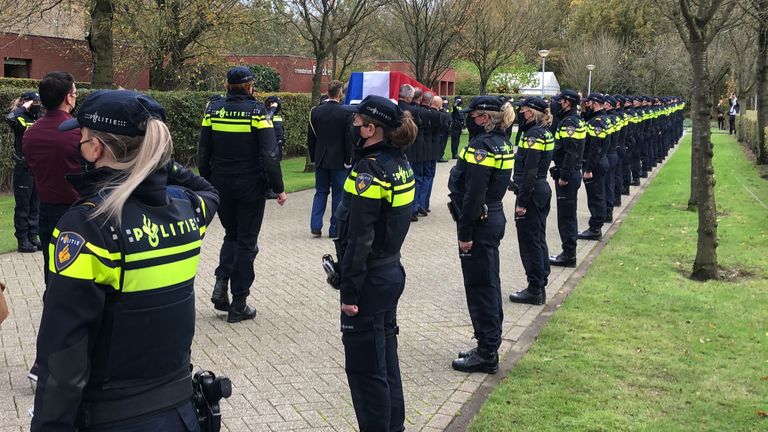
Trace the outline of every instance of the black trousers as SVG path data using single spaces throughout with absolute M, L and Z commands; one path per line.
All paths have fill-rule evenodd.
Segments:
M 615 203 L 615 189 L 616 173 L 619 163 L 618 157 L 616 153 L 608 153 L 607 158 L 609 163 L 609 167 L 604 180 L 605 185 L 604 192 L 604 197 L 606 204 L 606 215 L 611 214 Z
M 577 219 L 577 214 L 578 190 L 582 181 L 582 174 L 580 170 L 574 170 L 569 178 L 562 178 L 569 183 L 564 186 L 559 186 L 558 181 L 555 179 L 555 187 L 558 229 L 562 244 L 562 251 L 568 254 L 575 255 L 577 243 L 578 226 Z
M 589 229 L 596 231 L 601 229 L 606 217 L 605 186 L 605 177 L 609 169 L 609 163 L 607 158 L 602 158 L 594 169 L 592 179 L 584 181 L 586 191 L 588 200 L 588 207 L 590 212 Z
M 641 148 L 642 145 L 640 140 L 633 138 L 629 150 L 630 167 L 631 175 L 632 180 L 639 180 L 642 169 Z
M 472 238 L 473 246 L 468 253 L 459 252 L 469 315 L 473 326 L 474 336 L 478 342 L 478 348 L 486 352 L 496 352 L 501 345 L 501 331 L 503 319 L 503 314 L 501 292 L 499 246 L 505 232 L 506 220 L 501 202 L 489 204 L 488 217 L 486 221 L 475 225 Z
M 258 252 L 257 242 L 264 215 L 266 182 L 263 175 L 248 174 L 243 176 L 221 175 L 214 174 L 211 178 L 211 183 L 219 191 L 220 201 L 218 215 L 225 232 L 223 243 L 221 248 L 219 265 L 215 271 L 216 279 L 229 279 L 233 297 L 244 298 L 250 294 L 250 289 L 255 277 L 253 263 Z
M 729 115 L 729 135 L 731 134 L 735 134 L 736 132 L 736 116 L 734 115 Z
M 551 188 L 545 179 L 538 179 L 535 184 L 532 200 L 528 204 L 525 215 L 519 217 L 515 212 L 515 219 L 520 256 L 527 276 L 528 287 L 542 289 L 548 284 L 548 277 L 550 273 L 549 254 L 546 238 L 546 220 L 550 210 Z
M 345 370 L 360 431 L 403 431 L 405 418 L 404 400 L 397 349 L 398 345 L 397 337 L 398 331 L 396 319 L 397 305 L 405 285 L 405 271 L 398 262 L 368 270 L 367 274 L 358 304 L 359 313 L 352 318 L 341 312 L 341 328 L 345 354 Z
M 717 121 L 718 129 L 721 130 L 725 130 L 724 119 L 724 117 L 720 116 L 717 117 Z
M 39 235 L 41 243 L 43 247 L 43 266 L 44 280 L 47 283 L 49 272 L 49 246 L 53 231 L 59 220 L 71 206 L 67 204 L 50 204 L 41 202 L 39 206 Z
M 462 130 L 453 129 L 451 132 L 451 154 L 454 159 L 458 157 L 458 148 L 459 148 Z
M 37 237 L 39 232 L 39 203 L 35 189 L 34 178 L 32 173 L 25 162 L 17 161 L 14 167 L 12 179 L 15 203 L 14 212 L 14 222 L 15 236 L 19 242 L 33 239 Z
M 163 411 L 159 413 L 137 419 L 123 421 L 113 423 L 103 426 L 87 428 L 80 428 L 79 432 L 137 432 L 152 431 L 175 432 L 199 432 L 200 428 L 197 419 L 195 410 L 191 402 L 180 406 Z
M 625 153 L 620 147 L 617 151 L 617 163 L 614 174 L 614 187 L 613 191 L 614 195 L 614 203 L 619 203 L 621 200 L 621 191 L 623 187 L 624 183 L 624 165 Z

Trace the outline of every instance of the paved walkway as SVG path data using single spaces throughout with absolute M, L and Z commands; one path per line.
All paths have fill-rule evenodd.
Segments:
M 233 397 L 223 402 L 224 431 L 283 431 L 287 430 L 344 431 L 357 429 L 343 367 L 343 349 L 338 328 L 339 310 L 338 293 L 327 286 L 320 264 L 321 255 L 333 252 L 333 244 L 327 237 L 313 238 L 308 234 L 312 191 L 292 193 L 282 209 L 273 201 L 268 202 L 255 268 L 257 277 L 250 302 L 259 310 L 255 321 L 231 325 L 225 322 L 226 315 L 214 311 L 209 301 L 223 231 L 217 221 L 207 232 L 197 280 L 197 322 L 192 354 L 194 365 L 227 375 L 233 380 Z M 472 329 L 467 311 L 456 244 L 455 227 L 445 207 L 448 172 L 453 163 L 438 164 L 431 214 L 412 225 L 401 254 L 407 274 L 406 288 L 399 305 L 400 355 L 409 431 L 435 431 L 444 429 L 487 375 L 454 372 L 449 365 L 458 351 L 472 346 Z M 7 295 L 12 315 L 0 330 L 0 432 L 28 431 L 28 414 L 33 398 L 26 374 L 35 357 L 36 330 L 40 320 L 42 285 L 40 254 L 0 254 L 0 277 L 8 286 Z M 515 196 L 508 192 L 505 202 L 508 219 L 506 234 L 501 246 L 501 277 L 504 296 L 527 285 L 517 247 L 516 231 L 511 213 Z M 502 351 L 507 353 L 544 307 L 517 305 L 505 300 Z M 556 293 L 574 270 L 553 267 L 548 293 Z M 554 204 L 548 222 L 548 239 L 551 253 L 560 251 Z M 580 190 L 579 215 L 580 227 L 585 228 L 588 214 L 583 186 Z M 578 258 L 585 257 L 597 242 L 579 242 Z

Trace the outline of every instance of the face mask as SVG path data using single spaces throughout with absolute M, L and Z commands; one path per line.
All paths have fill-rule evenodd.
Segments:
M 470 139 L 479 134 L 485 133 L 485 130 L 484 126 L 477 125 L 474 119 L 467 115 L 466 120 L 467 129 L 469 134 Z
M 550 111 L 553 116 L 558 117 L 562 114 L 562 108 L 560 104 L 558 102 L 552 101 L 550 104 Z
M 365 140 L 361 135 L 361 127 L 363 126 L 356 126 L 352 125 L 352 131 L 351 131 L 353 143 L 353 147 L 362 147 L 365 141 Z
M 38 105 L 33 105 L 29 107 L 29 112 L 34 115 L 38 115 L 40 113 L 41 107 Z

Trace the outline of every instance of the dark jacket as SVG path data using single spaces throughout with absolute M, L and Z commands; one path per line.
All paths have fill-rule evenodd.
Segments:
M 32 114 L 22 106 L 20 106 L 12 110 L 6 117 L 6 122 L 11 128 L 14 134 L 14 157 L 19 161 L 23 159 L 22 146 L 22 142 L 23 136 L 27 129 L 37 120 L 37 116 Z
M 49 110 L 26 131 L 23 137 L 22 151 L 26 161 L 34 175 L 36 192 L 41 203 L 71 205 L 79 199 L 79 194 L 71 184 L 66 181 L 66 175 L 79 173 L 83 171 L 79 149 L 79 143 L 81 139 L 81 133 L 79 128 L 64 132 L 59 132 L 58 127 L 63 121 L 73 118 L 70 114 L 57 109 Z
M 190 352 L 195 326 L 194 291 L 193 284 L 200 253 L 200 241 L 218 206 L 218 196 L 212 185 L 176 164 L 170 164 L 151 175 L 134 190 L 123 209 L 121 226 L 100 217 L 92 218 L 93 211 L 101 201 L 98 195 L 102 183 L 118 173 L 107 167 L 70 177 L 85 199 L 71 208 L 59 221 L 51 239 L 51 270 L 37 342 L 36 363 L 38 374 L 32 432 L 72 432 L 77 421 L 95 424 L 143 417 L 188 401 L 191 395 Z M 123 408 L 113 408 L 118 401 Z
M 555 145 L 553 155 L 553 160 L 555 165 L 557 176 L 555 179 L 562 178 L 566 180 L 570 179 L 574 172 L 580 171 L 587 132 L 587 128 L 586 123 L 577 115 L 575 108 L 564 114 L 559 123 L 559 126 L 555 134 Z
M 351 114 L 343 109 L 340 103 L 329 99 L 324 103 L 313 108 L 310 113 L 307 135 L 307 142 L 310 158 L 317 168 L 340 170 L 345 170 L 345 164 L 351 164 L 353 153 L 353 140 L 351 134 Z
M 513 177 L 513 182 L 517 191 L 517 206 L 527 208 L 533 196 L 536 179 L 545 179 L 551 162 L 554 148 L 554 138 L 547 127 L 535 125 L 528 129 L 524 127 L 523 135 L 520 140 L 515 158 Z
M 398 105 L 403 111 L 407 111 L 411 113 L 413 120 L 417 127 L 417 128 L 421 128 L 421 118 L 418 107 L 416 105 L 408 103 L 403 100 L 398 101 Z M 403 152 L 409 161 L 414 162 L 414 151 L 417 145 L 416 141 L 406 148 Z
M 583 161 L 583 172 L 593 172 L 598 166 L 599 161 L 604 158 L 608 151 L 607 130 L 607 125 L 604 120 L 606 114 L 602 111 L 592 113 L 588 115 L 586 120 L 587 124 L 587 137 L 585 145 Z

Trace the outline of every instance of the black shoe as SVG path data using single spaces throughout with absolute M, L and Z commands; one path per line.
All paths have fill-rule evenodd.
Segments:
M 477 352 L 478 348 L 476 347 L 466 351 L 460 351 L 458 354 L 458 358 L 461 359 L 466 358 L 472 355 Z
M 39 250 L 37 251 L 42 251 L 43 249 L 43 247 L 40 241 L 38 236 L 34 236 L 29 238 L 29 242 L 33 245 Z
M 495 352 L 484 355 L 478 350 L 472 353 L 467 357 L 453 360 L 452 365 L 453 369 L 458 371 L 470 373 L 475 372 L 481 372 L 491 374 L 495 374 L 498 370 L 498 353 Z
M 449 161 L 448 159 L 442 158 L 436 161 L 439 163 L 445 163 Z
M 428 216 L 428 211 L 421 207 L 419 207 L 417 212 L 418 216 L 422 216 L 423 217 Z
M 529 288 L 510 294 L 509 297 L 510 301 L 514 303 L 519 303 L 535 305 L 543 305 L 546 301 L 546 294 L 544 290 L 536 290 Z
M 33 253 L 38 251 L 38 248 L 33 244 L 27 240 L 23 240 L 18 242 L 18 252 L 23 253 Z
M 214 305 L 215 309 L 220 311 L 227 312 L 230 310 L 230 302 L 228 292 L 228 279 L 222 279 L 217 279 L 212 292 L 211 300 Z
M 601 240 L 602 236 L 601 230 L 596 230 L 588 229 L 578 233 L 577 238 L 581 240 Z
M 270 200 L 273 199 L 277 199 L 278 195 L 272 190 L 269 190 L 266 194 L 266 199 Z
M 629 185 L 624 185 L 622 188 L 621 194 L 624 195 L 629 195 L 630 193 L 630 189 Z
M 604 223 L 612 223 L 613 221 L 613 215 L 614 214 L 611 213 L 607 214 L 604 220 Z
M 452 155 L 452 158 L 450 158 L 454 160 L 458 159 L 458 155 Z
M 419 221 L 417 214 L 412 214 L 411 217 L 411 222 L 415 222 Z
M 554 255 L 549 257 L 549 263 L 554 266 L 571 267 L 571 268 L 576 267 L 577 260 L 575 254 L 568 254 L 563 252 L 558 255 Z
M 311 233 L 313 237 L 321 237 L 321 234 L 322 236 L 321 230 L 311 230 Z
M 640 186 L 641 184 L 641 183 L 638 177 L 637 179 L 633 180 L 630 184 L 632 186 Z
M 236 323 L 245 320 L 250 320 L 255 318 L 257 313 L 256 309 L 244 304 L 241 306 L 237 306 L 233 304 L 229 309 L 228 313 L 227 322 L 230 323 Z
M 640 176 L 642 178 L 647 178 L 648 176 L 647 170 L 646 172 L 641 173 Z

